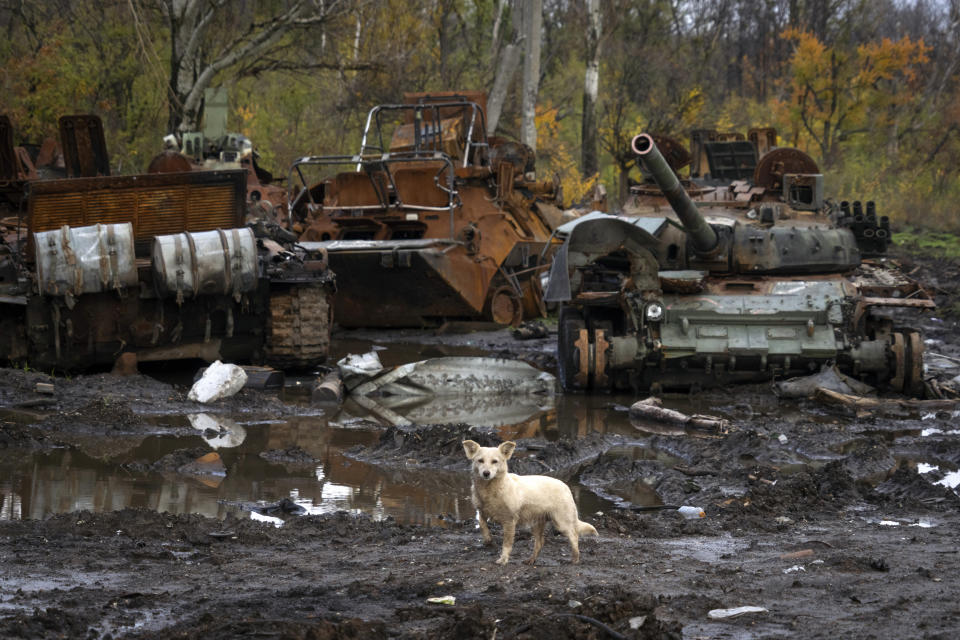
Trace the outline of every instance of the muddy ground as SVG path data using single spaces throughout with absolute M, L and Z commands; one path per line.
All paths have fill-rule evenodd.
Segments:
M 602 512 L 580 512 L 600 533 L 581 542 L 582 562 L 572 566 L 565 541 L 551 534 L 535 567 L 521 564 L 533 545 L 528 532 L 520 534 L 509 566 L 496 566 L 500 531 L 494 526 L 495 547 L 482 547 L 474 520 L 438 513 L 438 526 L 413 526 L 338 513 L 321 516 L 286 516 L 282 527 L 230 515 L 225 520 L 130 509 L 105 513 L 73 512 L 40 520 L 0 520 L 0 637 L 7 638 L 462 638 L 955 638 L 960 621 L 958 603 L 960 503 L 947 474 L 960 468 L 956 410 L 896 410 L 856 414 L 807 401 L 776 398 L 768 384 L 707 391 L 682 401 L 707 413 L 718 410 L 732 421 L 727 434 L 638 426 L 636 439 L 596 433 L 576 440 L 521 439 L 511 469 L 574 479 L 617 505 Z M 171 385 L 147 376 L 116 378 L 105 374 L 57 378 L 55 396 L 37 395 L 34 386 L 49 377 L 37 372 L 0 369 L 0 408 L 16 408 L 18 420 L 2 419 L 0 457 L 11 459 L 59 448 L 146 437 L 157 428 L 142 416 L 194 410 L 185 385 Z M 468 473 L 459 443 L 465 436 L 489 445 L 500 441 L 493 430 L 460 425 L 421 425 L 414 428 L 385 427 L 377 444 L 352 450 L 351 456 L 397 471 Z M 438 346 L 468 346 L 499 355 L 513 355 L 550 367 L 552 340 L 516 342 L 505 332 L 435 335 L 422 332 L 399 332 L 391 338 Z M 935 314 L 923 318 L 931 375 L 945 380 L 960 373 L 950 362 L 960 356 L 960 328 L 955 317 Z M 232 415 L 286 415 L 315 409 L 281 402 L 273 393 L 246 390 L 205 410 Z M 944 309 L 957 302 L 957 263 L 918 261 L 907 266 L 935 291 Z M 655 492 L 665 504 L 700 506 L 707 517 L 688 521 L 675 511 L 636 511 L 626 498 L 641 489 Z M 180 458 L 144 462 L 176 472 L 204 451 L 185 451 Z M 757 606 L 765 610 L 714 620 L 711 610 Z M 429 598 L 453 595 L 454 604 L 432 603 Z M 365 335 L 352 331 L 339 339 L 363 340 Z M 455 490 L 438 481 L 436 491 Z

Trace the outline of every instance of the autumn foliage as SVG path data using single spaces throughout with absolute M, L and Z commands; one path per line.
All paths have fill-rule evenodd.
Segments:
M 960 229 L 960 54 L 960 5 L 916 0 L 798 0 L 757 3 L 744 0 L 608 0 L 600 3 L 599 90 L 595 108 L 600 173 L 584 176 L 580 167 L 588 25 L 587 2 L 544 2 L 539 98 L 536 117 L 539 178 L 558 177 L 568 205 L 584 203 L 596 182 L 605 183 L 613 203 L 626 196 L 630 182 L 640 177 L 628 141 L 640 131 L 671 135 L 683 142 L 694 128 L 744 132 L 751 126 L 776 126 L 782 145 L 794 145 L 810 153 L 824 170 L 829 195 L 872 200 L 896 221 L 921 221 L 947 229 Z M 405 91 L 492 89 L 498 61 L 524 0 L 326 0 L 324 20 L 313 19 L 309 3 L 266 0 L 238 3 L 203 0 L 51 0 L 29 3 L 0 0 L 0 111 L 9 114 L 19 140 L 36 142 L 54 133 L 58 115 L 93 112 L 104 119 L 113 165 L 118 172 L 141 171 L 179 115 L 192 79 L 212 67 L 211 85 L 229 87 L 232 110 L 229 126 L 251 138 L 267 166 L 280 175 L 296 156 L 320 153 L 356 153 L 366 112 L 373 104 L 399 101 Z M 520 138 L 522 81 L 518 72 L 510 87 L 497 130 L 498 135 Z M 292 29 L 269 31 L 296 8 Z M 191 40 L 184 27 L 203 25 L 202 38 Z M 201 42 L 186 59 L 179 42 Z M 255 55 L 230 57 L 235 51 L 256 51 Z M 264 33 L 264 47 L 249 48 Z M 198 13 L 178 16 L 178 6 Z

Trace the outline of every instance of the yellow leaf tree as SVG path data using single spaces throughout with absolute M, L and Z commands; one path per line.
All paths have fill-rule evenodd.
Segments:
M 838 46 L 827 46 L 811 33 L 792 28 L 784 32 L 783 37 L 794 42 L 787 81 L 790 100 L 779 104 L 782 115 L 792 124 L 794 145 L 812 142 L 826 166 L 835 166 L 839 159 L 841 142 L 856 134 L 874 131 L 878 125 L 894 121 L 912 97 L 909 92 L 918 81 L 920 66 L 927 62 L 928 47 L 921 41 L 905 37 L 895 41 L 888 39 L 859 46 L 856 50 L 848 50 Z

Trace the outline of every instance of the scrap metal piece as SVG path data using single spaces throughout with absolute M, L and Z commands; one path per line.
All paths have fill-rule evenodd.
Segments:
M 78 115 L 62 116 L 59 120 L 59 130 L 67 176 L 71 178 L 106 176 L 110 176 L 109 160 L 102 121 L 98 115 Z
M 522 361 L 497 358 L 473 357 L 443 357 L 401 365 L 355 388 L 351 393 L 355 396 L 370 395 L 392 383 L 401 382 L 405 387 L 391 387 L 395 390 L 407 389 L 430 395 L 519 395 L 553 392 L 555 378 L 551 374 L 541 371 Z
M 552 407 L 552 396 L 556 382 L 553 375 L 541 371 L 522 361 L 480 357 L 442 357 L 397 366 L 357 386 L 351 391 L 349 399 L 390 424 L 399 425 L 433 422 L 465 422 L 498 426 L 522 423 Z

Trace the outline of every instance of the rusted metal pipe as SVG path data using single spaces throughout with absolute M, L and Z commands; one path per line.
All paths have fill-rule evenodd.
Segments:
M 643 132 L 632 139 L 632 149 L 640 158 L 653 177 L 689 235 L 696 251 L 700 253 L 709 253 L 717 247 L 718 239 L 715 231 L 711 228 L 681 185 L 679 179 L 662 156 L 650 135 Z

